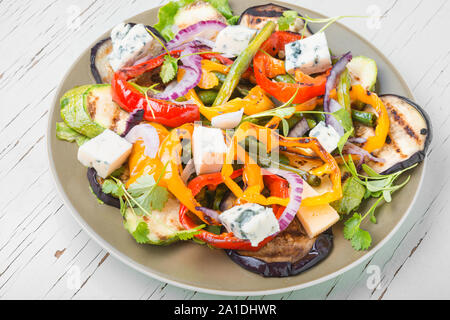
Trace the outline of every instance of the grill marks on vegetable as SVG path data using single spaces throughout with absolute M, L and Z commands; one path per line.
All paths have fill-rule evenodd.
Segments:
M 408 99 L 400 96 L 390 94 L 380 96 L 388 112 L 390 123 L 389 135 L 386 140 L 386 144 L 380 149 L 373 152 L 376 157 L 385 159 L 385 163 L 368 163 L 379 173 L 392 173 L 410 166 L 424 159 L 426 151 L 431 140 L 431 124 L 427 115 L 421 107 Z M 374 129 L 360 125 L 356 125 L 356 135 L 359 137 L 368 137 L 374 135 Z M 371 107 L 367 106 L 365 111 L 370 111 Z
M 419 143 L 422 141 L 420 141 L 421 139 L 420 138 L 406 121 L 403 114 L 399 113 L 388 101 L 385 105 L 388 111 L 392 117 L 397 123 L 400 127 L 401 126 L 406 133 L 408 135 Z M 420 130 L 421 131 L 424 129 Z
M 129 114 L 123 110 L 115 103 L 111 100 L 109 93 L 109 88 L 101 88 L 104 90 L 95 90 L 89 91 L 86 97 L 87 104 L 86 107 L 89 114 L 92 119 L 97 122 L 104 127 L 109 129 L 115 132 L 123 132 L 125 127 L 126 122 L 129 118 Z M 104 95 L 102 91 L 106 91 Z

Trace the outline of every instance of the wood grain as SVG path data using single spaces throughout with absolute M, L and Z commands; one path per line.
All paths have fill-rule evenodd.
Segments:
M 63 0 L 20 1 L 4 0 L 0 2 L 0 100 L 2 115 L 0 119 L 0 208 L 0 298 L 55 299 L 245 299 L 249 297 L 221 297 L 180 289 L 147 277 L 126 266 L 111 256 L 85 234 L 71 216 L 57 194 L 48 168 L 45 135 L 48 112 L 57 87 L 68 68 L 88 45 L 106 30 L 129 17 L 166 2 L 142 0 L 126 1 L 87 0 L 77 1 L 75 6 Z M 426 1 L 414 0 L 391 0 L 371 1 L 365 0 L 325 1 L 289 1 L 313 9 L 327 15 L 366 15 L 377 9 L 383 15 L 378 30 L 362 19 L 349 19 L 341 21 L 373 43 L 395 64 L 413 90 L 418 102 L 426 109 L 433 121 L 434 139 L 429 152 L 428 168 L 421 194 L 407 221 L 393 238 L 365 264 L 359 266 L 334 279 L 306 289 L 279 295 L 255 297 L 249 299 L 380 299 L 403 298 L 450 298 L 450 288 L 447 274 L 450 264 L 444 253 L 450 251 L 450 243 L 447 239 L 450 216 L 446 215 L 449 205 L 447 199 L 450 189 L 450 172 L 445 165 L 449 162 L 450 126 L 445 125 L 450 115 L 448 104 L 450 97 L 450 44 L 444 35 L 449 26 L 450 3 L 445 0 Z M 368 288 L 367 281 L 374 266 L 379 267 L 381 282 L 377 288 Z

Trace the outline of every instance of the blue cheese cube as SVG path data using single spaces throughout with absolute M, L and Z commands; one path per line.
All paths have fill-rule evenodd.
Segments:
M 228 232 L 232 232 L 236 237 L 250 241 L 252 246 L 256 247 L 263 239 L 280 231 L 279 223 L 274 214 L 272 208 L 267 208 L 258 204 L 252 203 L 246 203 L 246 204 L 233 207 L 232 208 L 221 213 L 219 217 L 220 221 L 224 225 Z
M 132 27 L 129 24 L 121 23 L 112 30 L 111 37 L 113 49 L 108 58 L 110 64 L 114 71 L 116 71 L 123 67 L 130 66 L 136 61 L 146 56 L 149 51 L 154 46 L 158 44 L 148 32 L 143 24 L 138 24 Z
M 250 41 L 254 36 L 256 32 L 256 30 L 248 28 L 244 26 L 234 25 L 236 26 L 229 26 L 220 31 L 216 39 L 215 45 L 213 50 L 229 56 L 238 56 L 248 45 Z
M 227 150 L 227 145 L 226 147 L 224 136 L 221 129 L 204 127 L 200 125 L 196 125 L 192 137 L 192 147 L 194 163 L 197 175 L 219 172 L 222 168 Z
M 330 54 L 325 34 L 322 32 L 313 35 L 304 39 L 289 43 L 285 45 L 285 53 L 286 57 L 285 64 L 285 68 L 287 72 L 293 74 L 296 68 L 308 75 L 323 72 L 330 68 L 332 65 Z
M 132 144 L 109 129 L 106 129 L 103 133 L 84 143 L 78 150 L 78 159 L 85 167 L 92 167 L 96 170 L 98 175 L 103 178 L 107 178 L 110 174 L 122 166 L 123 164 L 128 158 L 131 152 Z
M 327 126 L 324 121 L 320 121 L 310 132 L 308 136 L 317 138 L 319 142 L 326 151 L 330 153 L 336 149 L 341 137 L 335 129 L 331 126 Z

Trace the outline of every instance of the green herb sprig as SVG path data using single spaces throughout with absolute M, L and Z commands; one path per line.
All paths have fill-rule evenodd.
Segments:
M 384 201 L 388 203 L 392 201 L 392 193 L 404 187 L 410 181 L 410 175 L 401 184 L 395 185 L 395 181 L 405 172 L 417 166 L 417 163 L 403 170 L 387 175 L 381 175 L 375 172 L 372 168 L 365 164 L 362 164 L 362 169 L 366 175 L 359 174 L 352 157 L 349 157 L 347 162 L 342 154 L 343 147 L 350 135 L 350 130 L 339 142 L 338 149 L 344 165 L 355 180 L 366 188 L 365 199 L 372 198 L 376 198 L 375 202 L 364 215 L 356 213 L 344 223 L 344 237 L 351 242 L 352 247 L 356 250 L 366 250 L 371 246 L 372 240 L 370 233 L 360 227 L 361 223 L 368 217 L 372 223 L 377 223 L 375 212 L 376 208 Z
M 146 28 L 150 35 L 159 42 L 168 55 L 164 55 L 164 60 L 160 72 L 160 76 L 163 82 L 164 83 L 168 83 L 174 79 L 178 71 L 178 61 L 183 58 L 188 56 L 205 54 L 210 53 L 215 54 L 219 52 L 209 51 L 197 52 L 184 55 L 177 58 L 171 56 L 170 52 L 164 44 L 150 29 Z

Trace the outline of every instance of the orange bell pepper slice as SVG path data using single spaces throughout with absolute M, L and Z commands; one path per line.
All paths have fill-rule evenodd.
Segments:
M 184 205 L 193 213 L 199 217 L 203 221 L 208 224 L 217 225 L 221 223 L 207 216 L 202 212 L 197 210 L 196 207 L 202 207 L 196 200 L 190 189 L 186 186 L 181 178 L 182 162 L 181 156 L 182 150 L 181 139 L 187 139 L 191 140 L 194 127 L 193 123 L 188 123 L 172 130 L 162 143 L 158 152 L 158 156 L 163 164 L 167 164 L 164 174 L 161 180 L 167 187 L 170 192 Z
M 274 197 L 265 197 L 258 192 L 259 188 L 259 184 L 249 185 L 244 192 L 230 177 L 233 172 L 232 162 L 236 160 L 238 143 L 243 140 L 248 136 L 252 136 L 263 143 L 267 146 L 267 153 L 279 146 L 283 146 L 290 152 L 297 153 L 300 148 L 308 148 L 315 152 L 329 167 L 330 176 L 333 186 L 332 191 L 314 197 L 310 197 L 302 200 L 302 204 L 308 206 L 315 206 L 329 203 L 342 198 L 341 175 L 338 165 L 335 160 L 320 144 L 316 138 L 305 137 L 295 138 L 286 138 L 277 134 L 274 130 L 256 125 L 249 122 L 244 122 L 236 131 L 232 138 L 231 145 L 225 159 L 225 163 L 221 171 L 225 183 L 229 188 L 238 198 L 246 201 L 263 205 L 269 205 L 276 204 L 285 206 L 289 203 L 289 199 Z M 258 174 L 262 175 L 261 168 L 253 165 L 251 169 L 253 175 Z M 244 167 L 250 162 L 244 162 Z M 248 155 L 245 155 L 246 161 Z
M 350 97 L 352 101 L 360 101 L 366 104 L 370 105 L 374 108 L 378 115 L 377 125 L 375 129 L 375 135 L 368 138 L 367 141 L 364 145 L 363 149 L 369 152 L 372 152 L 383 147 L 385 143 L 387 136 L 389 132 L 390 122 L 387 110 L 380 98 L 374 93 L 364 89 L 361 85 L 356 85 L 351 87 L 350 92 Z

